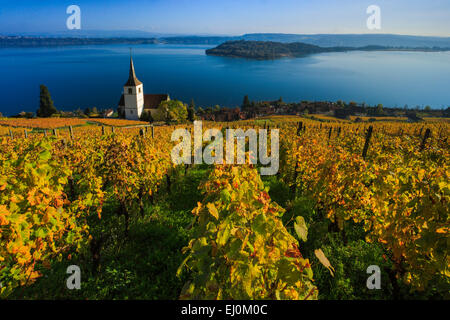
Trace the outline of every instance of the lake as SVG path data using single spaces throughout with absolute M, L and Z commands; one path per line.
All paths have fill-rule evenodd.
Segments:
M 406 103 L 410 107 L 431 105 L 434 109 L 450 106 L 450 52 L 358 52 L 318 54 L 304 58 L 289 58 L 272 61 L 257 61 L 222 57 L 206 56 L 204 51 L 211 46 L 178 45 L 133 45 L 133 56 L 137 76 L 144 84 L 144 93 L 167 93 L 173 98 L 189 103 L 193 98 L 198 106 L 204 107 L 217 105 L 230 107 L 239 106 L 247 93 L 251 100 L 276 100 L 281 96 L 287 102 L 306 100 L 352 101 L 403 107 Z M 129 45 L 102 45 L 49 48 L 14 48 L 0 49 L 0 89 L 1 94 L 0 111 L 5 115 L 12 115 L 22 111 L 36 111 L 39 104 L 39 84 L 45 84 L 49 88 L 56 107 L 65 110 L 90 107 L 105 108 L 116 108 L 122 91 L 123 84 L 127 81 L 129 65 Z

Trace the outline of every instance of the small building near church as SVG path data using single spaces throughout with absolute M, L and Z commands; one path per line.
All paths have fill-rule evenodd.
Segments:
M 108 118 L 113 116 L 114 112 L 114 110 L 112 109 L 106 109 L 108 110 L 104 110 L 102 113 L 102 115 L 104 118 Z
M 130 57 L 130 68 L 128 81 L 124 84 L 124 89 L 118 104 L 118 109 L 119 117 L 132 120 L 138 120 L 142 117 L 144 113 L 149 113 L 153 116 L 161 102 L 167 101 L 171 100 L 168 94 L 144 94 L 143 83 L 137 79 L 135 72 L 134 65 L 132 57 Z

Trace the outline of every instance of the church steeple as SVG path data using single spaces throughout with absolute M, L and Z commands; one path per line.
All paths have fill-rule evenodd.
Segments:
M 127 83 L 123 86 L 137 86 L 141 84 L 143 83 L 139 81 L 136 76 L 135 73 L 134 65 L 131 53 L 131 48 L 130 51 L 130 64 L 129 77 Z

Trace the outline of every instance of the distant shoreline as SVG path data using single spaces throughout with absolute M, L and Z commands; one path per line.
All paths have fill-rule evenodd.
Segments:
M 378 46 L 402 48 L 450 48 L 450 37 L 413 36 L 389 34 L 317 34 L 313 35 L 291 34 L 246 34 L 239 36 L 176 36 L 136 35 L 128 37 L 123 35 L 105 36 L 98 34 L 94 36 L 77 36 L 68 32 L 67 36 L 48 36 L 0 35 L 0 48 L 73 46 L 80 45 L 131 44 L 129 45 L 146 44 L 171 44 L 194 45 L 220 45 L 229 41 L 238 41 L 242 40 L 249 41 L 279 42 L 285 44 L 298 42 L 316 46 L 329 48 L 336 47 L 348 47 L 352 48 L 370 46 Z

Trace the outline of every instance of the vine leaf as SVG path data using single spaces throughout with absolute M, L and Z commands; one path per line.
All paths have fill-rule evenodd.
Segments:
M 217 210 L 214 204 L 215 203 L 208 203 L 207 206 L 209 213 L 218 220 L 219 219 L 219 215 Z
M 294 228 L 296 232 L 298 237 L 303 241 L 306 242 L 307 240 L 308 231 L 304 218 L 301 216 L 297 216 L 294 224 Z
M 331 275 L 334 277 L 334 274 L 335 270 L 331 265 L 329 261 L 321 249 L 316 249 L 314 252 L 315 255 L 323 266 L 324 266 L 329 270 Z

